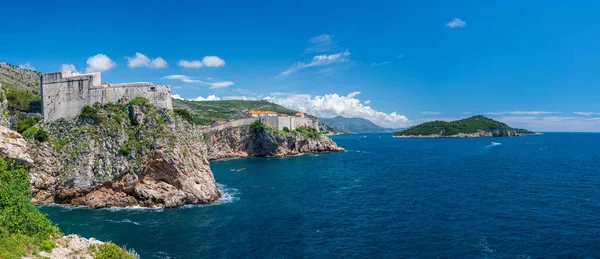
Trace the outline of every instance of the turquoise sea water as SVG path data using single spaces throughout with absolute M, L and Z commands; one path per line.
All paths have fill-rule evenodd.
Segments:
M 111 241 L 137 250 L 145 258 L 201 258 L 250 257 L 254 258 L 311 257 L 431 258 L 436 257 L 487 258 L 515 258 L 600 257 L 600 134 L 551 133 L 543 135 L 508 138 L 448 139 L 393 139 L 390 134 L 344 135 L 333 139 L 348 152 L 315 154 L 281 158 L 261 158 L 239 159 L 212 162 L 211 167 L 225 195 L 218 204 L 170 209 L 125 209 L 97 210 L 77 208 L 41 207 L 64 232 Z

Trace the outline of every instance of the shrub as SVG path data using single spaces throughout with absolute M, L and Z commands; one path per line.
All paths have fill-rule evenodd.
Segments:
M 191 124 L 194 124 L 194 122 L 193 118 L 191 114 L 188 110 L 184 109 L 175 109 L 173 110 L 175 114 L 181 117 L 185 120 Z
M 94 245 L 90 247 L 90 251 L 95 259 L 134 259 L 134 257 L 115 244 L 113 243 L 105 243 L 100 245 Z
M 9 110 L 27 112 L 41 112 L 41 107 L 40 96 L 31 93 L 20 91 L 8 90 L 6 93 L 6 97 L 8 105 Z
M 150 103 L 148 99 L 144 97 L 140 96 L 138 96 L 130 101 L 130 104 L 133 105 L 149 105 Z
M 125 144 L 119 148 L 119 154 L 126 157 L 130 155 L 131 153 L 131 149 L 129 145 L 127 144 Z
M 250 125 L 251 128 L 257 131 L 264 131 L 266 127 L 266 125 L 261 122 L 259 120 L 252 122 Z
M 53 248 L 57 247 L 56 246 L 56 242 L 52 240 L 43 240 L 40 244 L 40 249 L 47 252 L 51 252 Z
M 98 110 L 94 107 L 87 105 L 85 105 L 82 109 L 80 113 L 80 118 L 86 119 L 90 119 L 94 124 L 100 124 L 101 120 L 101 118 L 98 113 Z
M 42 118 L 39 116 L 32 117 L 24 115 L 20 115 L 19 117 L 18 115 L 18 121 L 14 128 L 14 130 L 20 133 L 24 133 L 23 132 L 39 122 Z
M 44 142 L 48 140 L 49 138 L 49 137 L 48 133 L 44 130 L 40 128 L 40 129 L 37 130 L 34 136 L 34 139 L 40 142 Z
M 291 130 L 287 127 L 283 127 L 283 131 L 287 133 L 291 132 L 289 131 Z
M 0 158 L 0 227 L 11 233 L 16 233 L 39 238 L 46 239 L 51 236 L 59 233 L 58 228 L 51 223 L 30 201 L 30 195 L 29 186 L 30 180 L 27 171 L 21 166 L 16 166 L 12 161 L 5 161 Z

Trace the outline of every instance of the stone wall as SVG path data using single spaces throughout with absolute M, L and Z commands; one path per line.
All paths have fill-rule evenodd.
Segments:
M 41 79 L 42 113 L 45 120 L 55 120 L 61 118 L 73 118 L 77 116 L 85 105 L 92 105 L 97 102 L 101 103 L 114 102 L 118 101 L 122 99 L 128 101 L 140 96 L 147 98 L 151 103 L 158 107 L 172 109 L 172 103 L 169 86 L 155 86 L 154 84 L 145 82 L 140 83 L 103 85 L 101 83 L 100 73 L 96 73 L 81 75 L 72 75 L 70 71 L 43 74 Z

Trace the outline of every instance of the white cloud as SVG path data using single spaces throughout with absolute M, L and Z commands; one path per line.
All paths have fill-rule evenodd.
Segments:
M 399 128 L 409 126 L 410 122 L 406 117 L 395 112 L 387 113 L 375 110 L 369 106 L 362 104 L 360 100 L 355 98 L 361 92 L 353 92 L 346 96 L 342 96 L 337 94 L 328 94 L 321 96 L 312 96 L 308 94 L 284 93 L 271 93 L 272 96 L 267 97 L 263 99 L 294 109 L 320 117 L 333 117 L 337 116 L 352 117 L 358 117 L 367 119 L 383 127 L 394 128 Z
M 210 95 L 205 98 L 206 97 L 199 96 L 195 98 L 191 99 L 187 99 L 189 100 L 194 101 L 210 101 L 221 100 L 218 96 L 214 95 Z M 185 100 L 182 96 L 178 94 L 175 94 L 170 96 L 174 99 L 182 100 Z
M 557 114 L 561 112 L 538 111 L 504 111 L 502 112 L 486 112 L 482 114 L 493 115 L 507 115 L 505 114 L 514 115 L 535 115 L 533 116 L 552 114 Z
M 216 81 L 212 78 L 208 78 L 208 81 L 199 80 L 189 76 L 183 75 L 170 75 L 168 76 L 162 77 L 162 79 L 179 80 L 183 82 L 188 83 L 203 85 L 208 85 L 210 89 L 211 88 L 223 88 L 228 87 L 234 84 L 234 82 L 228 81 Z
M 171 97 L 174 99 L 183 100 L 185 99 L 178 94 L 173 94 L 175 95 L 171 95 Z
M 201 60 L 203 61 L 197 60 L 190 61 L 186 60 L 180 60 L 178 63 L 179 66 L 183 68 L 201 68 L 205 66 L 208 67 L 221 67 L 225 65 L 226 63 L 224 60 L 216 56 L 206 56 Z
M 221 67 L 225 65 L 225 61 L 222 59 L 216 56 L 205 56 L 202 61 L 203 65 L 209 67 Z
M 313 37 L 314 38 L 309 39 L 308 44 L 309 42 L 309 47 L 306 48 L 305 52 L 308 53 L 318 53 L 327 52 L 331 50 L 335 45 L 335 42 L 333 41 L 334 35 L 328 34 L 321 34 L 321 35 Z
M 180 60 L 178 63 L 179 66 L 183 68 L 199 68 L 203 67 L 203 65 L 201 61 L 194 61 Z
M 168 64 L 165 60 L 160 57 L 156 57 L 158 58 L 153 59 L 151 65 L 151 67 L 156 68 L 165 68 L 169 65 Z
M 366 100 L 365 102 L 364 100 L 364 104 L 368 105 L 372 102 L 370 100 Z
M 30 63 L 32 62 L 27 62 L 24 64 L 19 65 L 19 68 L 24 69 L 35 71 L 35 67 Z
M 205 98 L 201 96 L 196 97 L 198 98 L 192 99 L 190 100 L 197 101 L 212 101 L 221 100 L 220 98 L 215 95 L 210 95 Z
M 134 57 L 125 57 L 128 61 L 128 66 L 131 68 L 143 67 L 158 68 L 166 68 L 168 64 L 165 60 L 160 57 L 156 58 L 152 60 L 145 55 L 141 53 L 137 52 Z
M 323 66 L 332 64 L 345 62 L 349 62 L 350 52 L 347 50 L 344 52 L 328 55 L 317 55 L 312 58 L 311 62 L 307 63 L 299 62 L 294 65 L 290 68 L 284 71 L 275 77 L 284 77 L 294 73 L 305 68 Z
M 398 54 L 396 57 L 397 59 L 401 59 L 404 58 L 404 54 L 402 53 Z
M 72 75 L 80 75 L 81 73 L 77 71 L 75 65 L 71 64 L 62 64 L 60 69 L 61 73 L 63 71 L 69 71 L 69 69 L 72 73 Z
M 88 67 L 86 68 L 86 72 L 102 72 L 107 71 L 111 69 L 116 66 L 116 63 L 113 61 L 107 56 L 103 54 L 98 54 L 96 55 L 88 58 L 86 64 L 87 62 Z
M 371 63 L 371 66 L 377 66 L 389 64 L 392 62 L 390 61 L 385 61 L 381 62 L 375 62 Z
M 454 19 L 446 24 L 446 27 L 453 28 L 463 28 L 467 26 L 467 23 L 464 21 L 458 18 L 454 18 Z
M 440 112 L 432 111 L 422 111 L 421 114 L 426 115 L 441 115 L 441 113 Z
M 572 112 L 575 114 L 589 117 L 593 115 L 600 115 L 600 112 Z
M 222 81 L 220 82 L 216 82 L 210 83 L 210 88 L 225 88 L 230 86 L 234 84 L 233 82 L 229 81 Z

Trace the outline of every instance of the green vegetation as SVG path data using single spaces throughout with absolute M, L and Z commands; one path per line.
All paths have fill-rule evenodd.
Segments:
M 9 110 L 14 113 L 21 112 L 27 112 L 36 113 L 41 111 L 40 92 L 40 74 L 41 73 L 20 68 L 18 66 L 0 62 L 0 83 L 5 91 Z
M 256 131 L 261 132 L 259 131 L 264 131 L 267 127 L 267 126 L 258 120 L 256 120 L 250 124 L 250 127 Z
M 98 114 L 96 107 L 85 105 L 82 109 L 79 116 L 84 119 L 88 119 L 97 125 L 101 123 L 103 121 L 102 120 Z
M 233 119 L 237 119 L 244 118 L 249 110 L 267 110 L 276 112 L 281 114 L 294 115 L 298 112 L 264 100 L 231 100 L 209 101 L 193 101 L 173 99 L 173 109 L 184 109 L 189 111 L 196 124 L 205 125 L 210 125 L 217 121 L 227 121 Z
M 52 224 L 30 201 L 29 178 L 27 170 L 11 161 L 6 161 L 0 158 L 0 258 L 20 258 L 25 255 L 35 253 L 40 249 L 47 250 L 56 245 L 50 238 L 62 235 L 57 227 Z
M 99 245 L 94 245 L 89 248 L 90 252 L 95 259 L 137 259 L 133 255 L 128 253 L 117 245 L 113 243 L 106 243 Z
M 481 131 L 491 132 L 497 130 L 514 130 L 518 133 L 532 133 L 522 129 L 515 129 L 510 127 L 506 124 L 480 115 L 468 118 L 451 122 L 441 121 L 436 121 L 428 122 L 412 127 L 400 132 L 395 133 L 395 136 L 402 136 L 425 135 L 440 134 L 447 136 L 455 135 L 461 133 L 474 133 Z
M 42 119 L 41 116 L 38 116 L 32 117 L 24 115 L 20 115 L 19 117 L 18 115 L 18 121 L 14 128 L 14 130 L 20 133 L 22 133 L 36 124 Z
M 193 124 L 194 124 L 194 120 L 192 115 L 188 110 L 184 109 L 173 109 L 174 113 L 182 118 L 188 122 L 188 123 Z
M 139 96 L 128 102 L 132 105 L 149 105 L 150 103 L 148 99 L 144 97 L 140 96 Z

